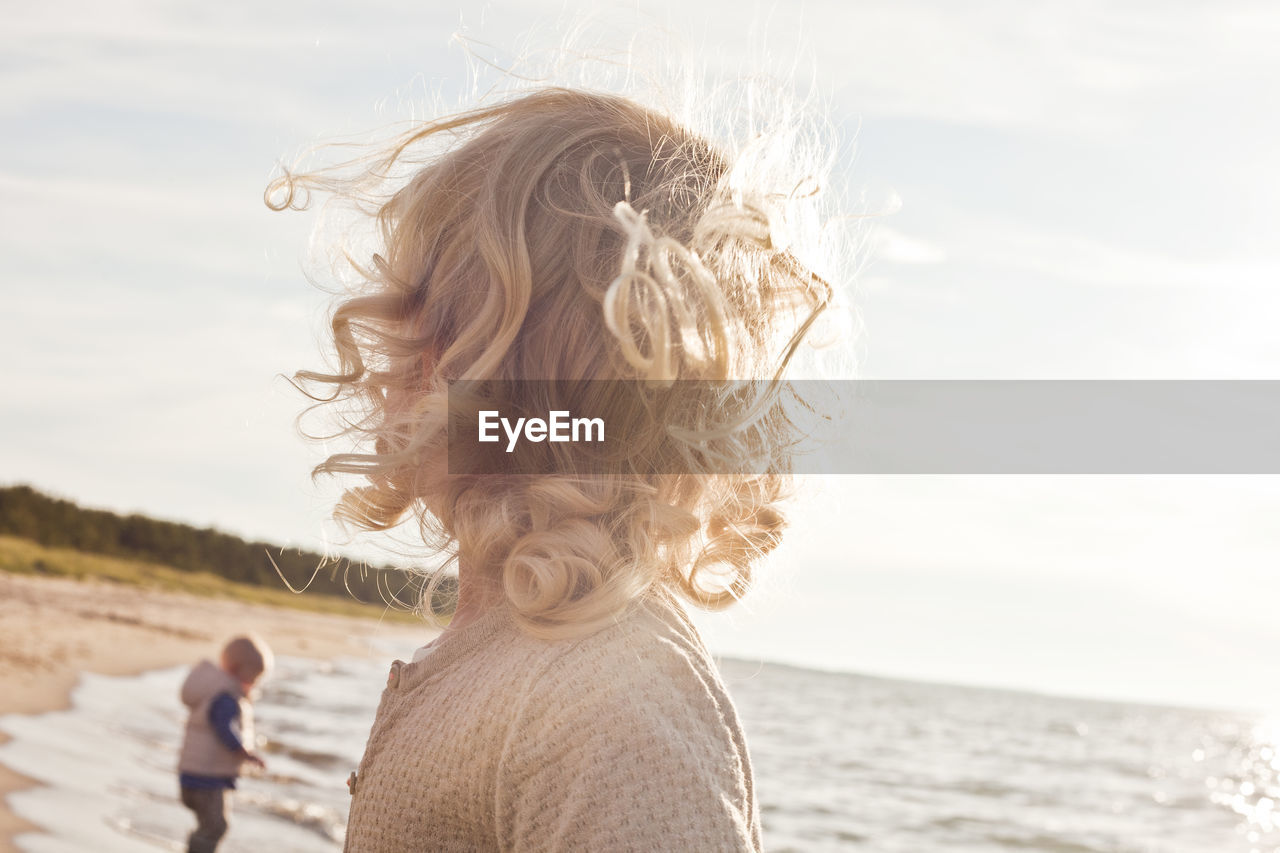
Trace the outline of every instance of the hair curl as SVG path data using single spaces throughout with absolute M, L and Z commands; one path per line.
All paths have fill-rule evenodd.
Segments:
M 339 367 L 331 372 L 300 371 L 298 381 L 331 389 L 315 399 L 348 403 L 347 431 L 366 443 L 360 452 L 333 454 L 315 472 L 362 474 L 368 484 L 347 491 L 334 514 L 365 529 L 384 530 L 414 512 L 427 545 L 499 583 L 525 629 L 544 637 L 590 631 L 609 623 L 633 599 L 662 584 L 702 607 L 722 608 L 740 597 L 751 583 L 753 564 L 777 545 L 785 525 L 779 506 L 789 490 L 790 422 L 776 393 L 753 394 L 746 404 L 711 381 L 778 378 L 833 293 L 792 251 L 798 220 L 786 211 L 811 192 L 802 181 L 777 191 L 758 171 L 770 158 L 757 152 L 735 158 L 668 117 L 623 97 L 548 87 L 415 128 L 352 179 L 327 171 L 282 174 L 267 190 L 271 208 L 305 207 L 313 189 L 360 201 L 377 222 L 380 247 L 370 263 L 353 263 L 361 283 L 333 312 L 331 329 Z M 649 382 L 665 403 L 640 432 L 679 436 L 685 474 L 576 473 L 570 457 L 550 476 L 451 475 L 446 465 L 449 383 L 528 379 L 619 380 L 597 388 Z M 759 461 L 754 473 L 713 473 L 709 447 L 717 454 Z M 399 173 L 407 176 L 388 196 L 370 205 L 368 188 Z M 624 404 L 603 392 L 591 411 L 604 413 Z

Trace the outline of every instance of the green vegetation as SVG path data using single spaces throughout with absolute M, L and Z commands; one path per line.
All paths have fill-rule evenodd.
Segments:
M 374 568 L 341 560 L 326 563 L 322 555 L 298 550 L 289 551 L 263 542 L 248 542 L 227 533 L 137 515 L 121 516 L 108 511 L 85 509 L 69 501 L 52 498 L 28 486 L 0 487 L 0 570 L 76 578 L 95 577 L 111 581 L 336 613 L 367 615 L 388 610 L 388 601 L 417 604 L 422 584 L 421 577 L 397 568 Z M 457 585 L 443 585 L 433 596 L 433 610 L 446 611 Z M 283 579 L 295 588 L 307 587 L 304 594 L 291 593 Z
M 235 582 L 206 572 L 185 572 L 149 562 L 102 556 L 64 548 L 49 548 L 28 540 L 0 535 L 0 571 L 81 580 L 92 579 L 214 598 L 224 598 L 254 604 L 277 606 L 348 616 L 401 619 L 419 621 L 420 617 L 403 608 L 381 606 L 308 593 L 294 594 L 282 588 L 276 589 Z

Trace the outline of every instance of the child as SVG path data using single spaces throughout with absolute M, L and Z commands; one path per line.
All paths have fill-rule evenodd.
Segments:
M 181 699 L 190 710 L 179 762 L 182 804 L 194 812 L 198 823 L 188 840 L 188 853 L 208 853 L 214 850 L 226 830 L 226 792 L 234 788 L 242 764 L 247 762 L 261 768 L 265 763 L 252 749 L 254 742 L 252 709 L 248 694 L 271 665 L 271 652 L 264 642 L 251 636 L 239 636 L 229 641 L 222 649 L 219 666 L 206 659 L 193 668 L 181 687 Z
M 720 673 L 677 599 L 712 608 L 728 606 L 746 592 L 754 564 L 781 539 L 792 427 L 775 394 L 744 401 L 723 392 L 725 380 L 780 377 L 833 292 L 794 252 L 811 233 L 816 185 L 802 160 L 768 143 L 803 138 L 791 127 L 775 137 L 758 134 L 735 156 L 670 117 L 623 97 L 549 87 L 413 130 L 357 179 L 339 172 L 283 176 L 267 192 L 271 207 L 301 206 L 311 190 L 338 192 L 364 211 L 375 209 L 381 244 L 373 259 L 356 267 L 364 282 L 335 312 L 331 328 L 340 368 L 332 373 L 300 372 L 299 381 L 329 385 L 314 398 L 351 404 L 343 422 L 368 448 L 332 456 L 317 470 L 363 474 L 368 483 L 345 494 L 337 514 L 370 530 L 388 529 L 409 514 L 418 520 L 426 553 L 456 559 L 460 601 L 449 627 L 409 663 L 394 662 L 359 769 L 352 775 L 347 850 L 371 853 L 413 850 L 759 850 L 760 819 L 743 732 Z M 587 458 L 572 444 L 538 444 L 556 468 L 545 474 L 485 474 L 449 468 L 450 388 L 463 390 L 472 409 L 547 413 L 546 379 L 575 382 L 593 416 L 626 428 L 625 458 Z M 412 170 L 387 198 L 376 194 L 408 165 Z

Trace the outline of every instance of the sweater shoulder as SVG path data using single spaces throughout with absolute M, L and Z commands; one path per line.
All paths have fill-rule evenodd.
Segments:
M 665 700 L 682 703 L 708 701 L 719 704 L 728 697 L 713 659 L 695 629 L 677 603 L 662 595 L 639 600 L 612 625 L 583 638 L 550 643 L 544 650 L 541 670 L 529 686 L 530 696 L 557 694 L 557 698 L 574 697 L 580 700 L 629 698 L 633 707 L 643 697 L 642 705 Z M 573 702 L 565 710 L 573 710 Z
M 656 598 L 637 603 L 615 624 L 588 637 L 545 645 L 543 665 L 531 674 L 503 746 L 497 806 L 506 843 L 532 849 L 665 849 L 734 850 L 758 848 L 759 834 L 749 759 L 738 718 L 713 662 L 692 625 L 673 601 Z

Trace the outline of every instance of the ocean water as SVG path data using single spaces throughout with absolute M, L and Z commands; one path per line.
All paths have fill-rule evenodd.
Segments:
M 764 821 L 766 849 L 777 851 L 1189 851 L 1217 853 L 1280 852 L 1280 720 L 1248 714 L 1082 701 L 1010 692 L 930 685 L 730 660 L 722 666 L 748 733 Z M 87 675 L 74 693 L 72 710 L 42 716 L 0 716 L 0 728 L 13 739 L 0 749 L 0 761 L 46 784 L 10 797 L 13 809 L 49 832 L 20 837 L 20 848 L 32 852 L 181 850 L 192 820 L 176 801 L 175 756 L 185 712 L 175 697 L 186 668 L 173 668 L 126 679 Z M 241 781 L 223 851 L 339 851 L 347 805 L 345 778 L 355 768 L 385 677 L 385 666 L 358 659 L 327 663 L 283 658 L 255 707 L 268 773 Z
M 748 732 L 764 819 L 766 846 L 769 850 L 970 851 L 1168 851 L 1172 853 L 1280 853 L 1280 719 L 1251 714 L 1153 707 L 918 683 L 725 660 L 723 670 Z

